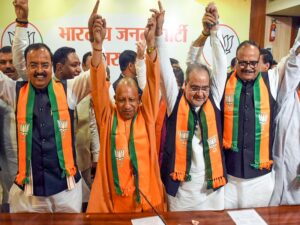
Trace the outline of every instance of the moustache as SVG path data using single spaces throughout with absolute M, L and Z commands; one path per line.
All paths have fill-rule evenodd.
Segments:
M 44 71 L 43 73 L 34 73 L 34 77 L 37 78 L 39 76 L 47 77 L 47 75 Z
M 14 73 L 15 71 L 15 69 L 9 68 L 8 68 L 3 71 L 4 75 L 6 73 Z
M 244 69 L 246 70 L 242 70 L 242 73 L 255 73 L 255 71 L 254 70 L 250 70 Z

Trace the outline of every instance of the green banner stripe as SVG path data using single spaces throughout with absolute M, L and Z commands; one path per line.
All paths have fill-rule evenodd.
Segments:
M 32 151 L 32 144 L 33 118 L 33 113 L 35 98 L 35 91 L 31 83 L 29 81 L 29 89 L 27 102 L 26 109 L 26 124 L 29 125 L 28 134 L 27 132 L 26 139 L 26 180 L 29 181 L 30 172 L 30 168 Z
M 55 134 L 56 145 L 59 162 L 61 169 L 63 170 L 62 177 L 65 177 L 66 173 L 64 158 L 64 156 L 62 146 L 62 139 L 61 134 L 58 125 L 59 118 L 60 119 L 58 110 L 58 106 L 55 93 L 53 87 L 53 81 L 51 80 L 48 86 L 48 93 L 51 106 L 51 109 L 53 118 Z
M 260 79 L 262 79 L 261 73 L 260 73 L 257 78 L 254 84 L 254 98 L 255 116 L 255 156 L 254 167 L 256 167 L 258 169 L 260 166 L 260 153 L 261 135 L 261 126 L 260 122 L 259 117 L 261 113 L 261 104 L 260 85 Z
M 129 149 L 131 162 L 132 162 L 135 179 L 136 191 L 136 202 L 140 203 L 140 198 L 139 185 L 139 181 L 138 164 L 136 152 L 134 141 L 134 126 L 137 115 L 136 113 L 133 119 L 132 119 L 130 131 L 130 136 Z
M 120 185 L 119 177 L 118 173 L 116 157 L 115 153 L 116 149 L 116 131 L 118 123 L 117 116 L 117 112 L 114 112 L 113 122 L 111 136 L 111 151 L 112 169 L 114 182 L 114 186 L 117 194 L 120 195 L 122 195 L 122 191 Z
M 205 167 L 207 183 L 207 188 L 209 189 L 213 188 L 212 183 L 212 171 L 210 157 L 209 153 L 208 136 L 208 130 L 206 116 L 204 111 L 203 110 L 203 106 L 200 113 L 201 126 L 202 130 L 202 131 L 203 153 L 204 151 Z
M 192 141 L 194 134 L 194 126 L 195 128 L 194 120 L 194 116 L 191 110 L 189 108 L 188 125 L 188 129 L 189 133 L 188 134 L 187 149 L 186 166 L 186 181 L 190 181 L 191 179 L 189 172 L 190 173 L 191 164 L 192 152 Z
M 240 97 L 242 88 L 242 84 L 240 80 L 237 78 L 236 78 L 237 80 L 235 88 L 234 100 L 233 104 L 234 104 L 233 118 L 233 122 L 232 139 L 232 150 L 234 151 L 238 151 L 238 137 L 239 119 L 239 111 Z

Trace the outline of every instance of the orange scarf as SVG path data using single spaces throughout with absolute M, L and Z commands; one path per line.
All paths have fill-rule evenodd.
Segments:
M 74 162 L 72 147 L 71 124 L 66 95 L 62 84 L 58 82 L 54 82 L 51 80 L 48 86 L 48 92 L 54 123 L 56 146 L 60 166 L 63 171 L 62 176 L 74 176 L 76 173 L 76 168 Z M 17 106 L 18 141 L 18 162 L 19 166 L 16 181 L 20 186 L 29 182 L 32 148 L 32 137 L 33 115 L 35 96 L 35 91 L 30 82 L 23 86 L 20 90 Z
M 217 188 L 226 184 L 226 180 L 224 172 L 221 149 L 220 145 L 215 112 L 212 102 L 208 99 L 206 103 L 202 107 L 200 113 L 200 119 L 202 131 L 202 135 L 207 181 L 207 188 Z M 184 95 L 182 95 L 179 103 L 177 116 L 176 129 L 176 147 L 174 171 L 171 175 L 174 180 L 185 181 L 191 180 L 191 177 L 189 173 L 191 165 L 192 149 L 192 140 L 194 133 L 194 116 Z
M 263 80 L 261 72 L 256 79 L 253 87 L 254 95 L 255 119 L 255 143 L 253 143 L 255 147 L 255 161 L 250 165 L 257 169 L 270 169 L 273 162 L 270 158 L 269 152 L 270 124 L 270 98 L 267 86 Z M 242 88 L 242 83 L 237 77 L 235 70 L 227 82 L 225 91 L 224 108 L 224 124 L 223 143 L 225 149 L 231 149 L 237 152 L 239 151 L 238 146 L 239 112 L 239 108 L 240 96 Z
M 130 124 L 130 132 L 128 137 L 128 129 L 129 129 L 127 121 L 123 121 L 119 114 L 115 110 L 112 120 L 111 143 L 111 151 L 112 169 L 115 189 L 116 193 L 115 200 L 121 197 L 133 198 L 134 195 L 136 203 L 143 204 L 143 208 L 149 208 L 149 205 L 142 200 L 140 196 L 140 190 L 147 195 L 148 186 L 150 185 L 149 180 L 150 173 L 149 168 L 149 153 L 150 145 L 144 119 L 142 116 L 135 115 Z M 121 202 L 119 201 L 115 201 L 115 208 Z M 134 203 L 128 199 L 130 203 Z M 125 204 L 123 200 L 121 204 Z M 144 175 L 141 178 L 140 174 Z
M 166 102 L 163 98 L 162 100 L 161 98 L 159 108 L 159 112 L 157 117 L 155 125 L 156 135 L 156 147 L 158 155 L 159 157 L 160 153 L 161 149 L 160 150 L 161 140 L 162 128 L 164 124 L 164 121 L 166 116 L 167 108 Z

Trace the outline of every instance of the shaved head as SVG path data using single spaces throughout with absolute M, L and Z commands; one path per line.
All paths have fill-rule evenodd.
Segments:
M 136 90 L 138 94 L 138 87 L 136 82 L 133 78 L 129 77 L 124 77 L 124 79 L 123 77 L 117 85 L 116 88 L 116 95 L 118 92 L 118 88 L 119 90 L 121 86 L 122 88 L 122 90 L 124 86 L 130 87 L 131 88 L 136 89 Z
M 121 79 L 116 88 L 116 92 L 115 97 L 116 107 L 123 120 L 128 120 L 132 119 L 137 112 L 140 102 L 138 93 L 138 89 L 137 84 L 135 80 L 129 77 L 124 77 L 126 78 Z

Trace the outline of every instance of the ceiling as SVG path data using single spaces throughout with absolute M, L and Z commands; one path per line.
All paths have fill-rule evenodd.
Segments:
M 290 16 L 296 16 L 300 17 L 300 1 L 298 0 L 268 0 L 267 3 L 266 11 L 267 15 L 271 15 Z
M 300 5 L 298 5 L 296 6 L 284 9 L 274 12 L 267 14 L 270 15 L 274 15 L 289 16 L 296 16 L 300 17 Z

